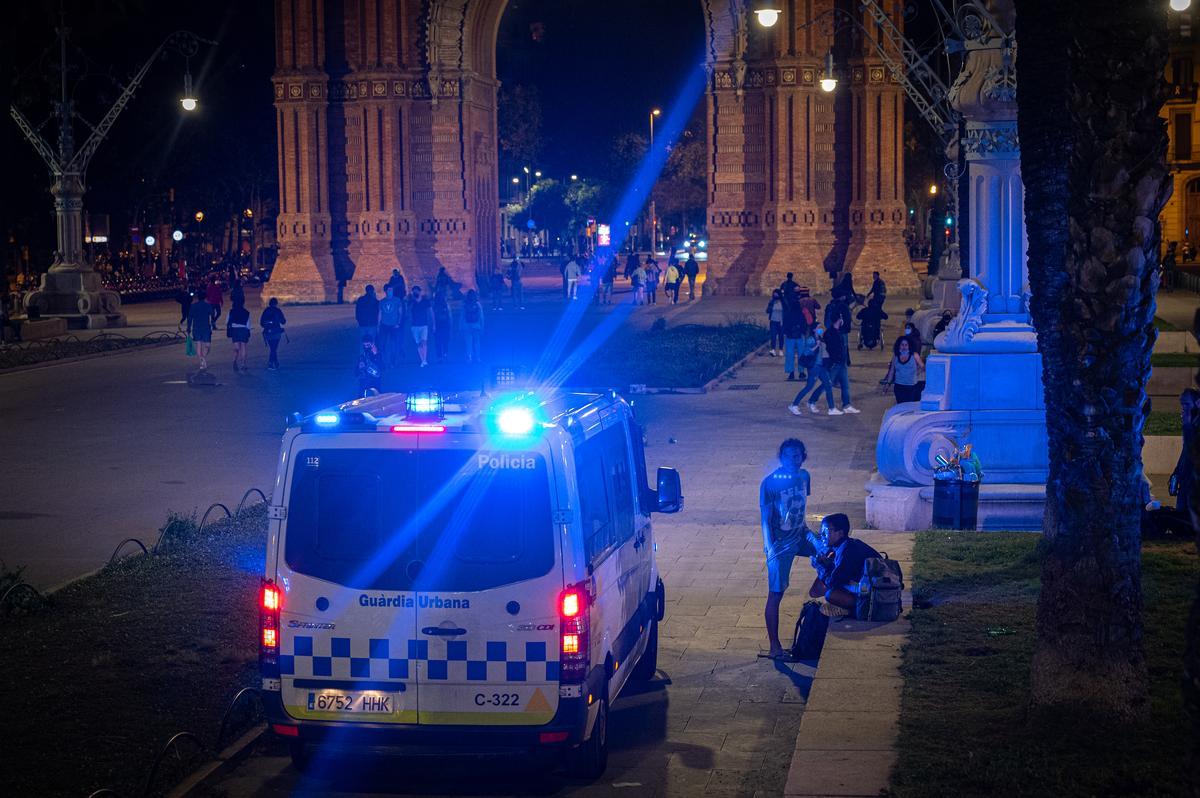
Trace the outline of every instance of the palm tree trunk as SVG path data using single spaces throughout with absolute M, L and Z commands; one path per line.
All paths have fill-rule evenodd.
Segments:
M 1164 101 L 1163 74 L 1167 53 L 1166 4 L 1120 0 L 1018 0 L 1016 20 L 1021 80 L 1018 99 L 1032 313 L 1041 351 L 1050 455 L 1036 649 L 1031 673 L 1034 705 L 1080 704 L 1112 718 L 1142 718 L 1148 713 L 1146 664 L 1142 648 L 1140 549 L 1140 514 L 1143 505 L 1141 431 L 1148 407 L 1144 390 L 1154 338 L 1152 323 L 1159 238 L 1158 214 L 1169 196 L 1165 124 L 1157 115 Z

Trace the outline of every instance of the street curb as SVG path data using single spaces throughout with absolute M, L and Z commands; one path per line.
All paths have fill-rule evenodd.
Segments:
M 179 784 L 167 793 L 167 798 L 184 798 L 213 778 L 227 773 L 243 761 L 247 756 L 252 745 L 260 739 L 268 730 L 265 722 L 257 725 L 246 732 L 232 744 L 217 754 L 217 758 L 207 763 L 192 773 Z
M 88 360 L 125 354 L 133 352 L 160 348 L 177 344 L 183 343 L 183 339 L 173 339 L 168 341 L 130 346 L 111 351 L 98 352 L 65 358 L 49 360 L 31 364 L 15 366 L 0 370 L 0 377 L 11 374 Z
M 760 356 L 768 348 L 768 344 L 764 343 L 753 350 L 737 362 L 709 381 L 699 391 L 705 393 L 709 392 L 719 384 L 732 378 L 734 372 L 746 365 L 754 358 Z

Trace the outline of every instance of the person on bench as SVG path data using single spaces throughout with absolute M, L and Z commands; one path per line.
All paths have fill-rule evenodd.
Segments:
M 856 608 L 858 584 L 863 574 L 865 560 L 882 556 L 877 551 L 863 541 L 850 537 L 850 525 L 848 517 L 842 513 L 835 513 L 824 517 L 821 524 L 820 537 L 825 544 L 823 553 L 816 555 L 812 559 L 817 575 L 809 591 L 810 598 L 824 599 L 823 612 L 832 617 L 854 616 Z

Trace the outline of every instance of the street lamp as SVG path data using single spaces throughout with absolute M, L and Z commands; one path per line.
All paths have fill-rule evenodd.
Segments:
M 831 49 L 826 55 L 824 69 L 820 82 L 821 90 L 827 93 L 833 92 L 837 86 L 837 80 L 834 73 L 833 57 Z
M 194 214 L 194 218 L 197 223 L 199 223 L 203 221 L 205 217 L 204 211 L 198 211 Z
M 661 115 L 661 109 L 655 108 L 649 112 L 649 133 L 650 131 L 649 142 L 650 146 L 653 147 L 654 137 L 654 124 L 655 118 Z
M 1175 11 L 1180 12 L 1188 10 L 1191 5 L 1191 0 L 1170 0 L 1170 8 Z
M 576 174 L 571 174 L 570 176 L 570 180 L 573 181 L 577 181 L 578 179 L 578 175 Z
M 934 197 L 938 192 L 938 188 L 936 184 L 931 184 L 929 187 L 929 194 Z
M 756 4 L 754 11 L 758 24 L 766 28 L 771 28 L 777 23 L 781 14 L 781 10 L 774 3 L 769 0 L 765 0 Z
M 184 94 L 180 101 L 182 108 L 186 111 L 190 112 L 196 110 L 198 102 L 194 95 L 192 84 L 192 77 L 190 73 L 190 68 L 186 69 L 184 81 Z
M 172 240 L 177 243 L 183 241 L 184 235 L 182 231 L 178 229 L 175 229 L 172 234 Z

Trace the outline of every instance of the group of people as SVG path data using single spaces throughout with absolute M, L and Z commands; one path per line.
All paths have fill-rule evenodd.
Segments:
M 187 353 L 197 355 L 200 371 L 207 371 L 214 330 L 222 312 L 223 290 L 216 274 L 209 276 L 202 300 L 197 300 L 188 286 L 184 285 L 176 298 L 181 308 L 180 328 L 185 330 L 189 344 Z M 226 318 L 226 334 L 233 344 L 233 368 L 235 372 L 247 372 L 247 348 L 251 335 L 251 315 L 245 304 L 245 294 L 240 282 L 234 279 L 230 291 L 231 307 Z M 286 319 L 276 298 L 271 298 L 258 319 L 264 341 L 268 348 L 268 370 L 278 369 L 278 346 L 285 334 Z
M 678 304 L 686 280 L 688 288 L 688 302 L 695 299 L 695 284 L 699 274 L 699 264 L 691 254 L 683 263 L 670 262 L 664 271 L 651 254 L 643 261 L 637 253 L 630 253 L 625 261 L 624 276 L 631 284 L 634 305 L 657 305 L 660 283 L 670 304 Z M 562 262 L 560 269 L 562 275 L 564 299 L 578 300 L 580 283 L 590 275 L 596 304 L 611 304 L 614 284 L 617 277 L 619 259 L 616 252 L 610 255 L 583 259 L 572 257 Z
M 454 325 L 450 299 L 457 286 L 442 270 L 435 279 L 433 295 L 427 295 L 419 284 L 408 288 L 404 276 L 395 268 L 384 288 L 384 298 L 379 298 L 374 285 L 366 285 L 364 294 L 355 301 L 355 318 L 359 331 L 361 345 L 357 369 L 361 390 L 380 389 L 383 371 L 402 364 L 406 347 L 404 333 L 406 328 L 415 348 L 419 367 L 424 368 L 429 365 L 429 346 L 431 338 L 438 363 L 449 359 L 451 339 Z M 483 307 L 476 289 L 467 290 L 462 302 L 461 315 L 466 342 L 468 362 L 480 362 L 484 319 Z
M 795 438 L 783 440 L 778 451 L 779 466 L 762 481 L 760 488 L 760 507 L 761 527 L 768 580 L 768 592 L 764 612 L 769 648 L 762 656 L 780 660 L 792 658 L 779 639 L 779 616 L 782 599 L 790 584 L 790 574 L 795 558 L 808 555 L 815 574 L 807 595 L 821 602 L 821 613 L 830 617 L 854 616 L 858 597 L 856 592 L 866 559 L 881 556 L 871 546 L 851 536 L 849 518 L 841 512 L 823 517 L 818 534 L 809 530 L 806 519 L 807 501 L 811 491 L 811 477 L 804 467 L 807 457 L 805 443 Z
M 830 302 L 824 309 L 823 318 L 819 317 L 821 306 L 812 296 L 807 286 L 798 285 L 790 271 L 780 286 L 773 293 L 766 310 L 771 332 L 771 356 L 782 354 L 788 381 L 804 380 L 806 384 L 787 407 L 793 415 L 801 415 L 802 402 L 813 392 L 808 402 L 809 412 L 818 413 L 817 399 L 824 394 L 826 400 L 826 415 L 859 414 L 851 399 L 848 368 L 850 364 L 848 343 L 851 324 L 851 311 L 848 302 L 854 295 L 852 289 L 847 293 L 842 282 L 835 286 Z M 841 407 L 835 406 L 833 389 L 836 384 L 840 391 Z

